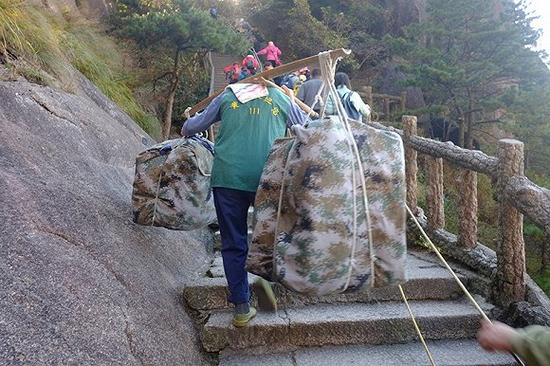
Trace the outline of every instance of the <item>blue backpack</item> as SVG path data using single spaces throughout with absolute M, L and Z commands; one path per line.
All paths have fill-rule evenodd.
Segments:
M 281 86 L 287 86 L 289 89 L 293 89 L 296 82 L 299 80 L 298 77 L 292 74 L 288 74 L 290 75 L 284 75 L 281 80 Z
M 346 94 L 342 96 L 341 97 L 341 101 L 344 108 L 349 118 L 359 121 L 361 121 L 362 117 L 361 113 L 357 110 L 351 100 L 351 96 L 355 92 L 351 91 Z

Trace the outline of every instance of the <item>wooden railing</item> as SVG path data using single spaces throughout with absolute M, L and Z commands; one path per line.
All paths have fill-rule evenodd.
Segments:
M 455 249 L 464 252 L 475 252 L 479 245 L 477 241 L 477 173 L 485 174 L 492 178 L 498 203 L 498 226 L 499 234 L 496 252 L 496 276 L 493 286 L 496 301 L 502 305 L 525 299 L 525 252 L 523 234 L 523 214 L 550 234 L 550 191 L 537 186 L 524 176 L 523 163 L 524 146 L 522 142 L 510 139 L 503 139 L 498 142 L 496 158 L 482 152 L 460 148 L 449 142 L 441 142 L 417 136 L 417 119 L 413 116 L 402 116 L 403 131 L 374 122 L 375 127 L 393 131 L 402 136 L 405 148 L 407 196 L 407 203 L 413 212 L 420 215 L 417 202 L 417 175 L 418 171 L 417 158 L 418 153 L 424 154 L 427 183 L 426 229 L 431 233 L 441 235 L 445 226 L 443 170 L 444 163 L 451 163 L 460 168 L 459 211 L 459 226 Z
M 401 114 L 405 111 L 406 105 L 406 91 L 401 92 L 400 96 L 396 96 L 385 94 L 374 93 L 372 86 L 363 86 L 359 88 L 358 93 L 373 110 L 373 120 L 390 120 L 392 115 L 397 113 Z

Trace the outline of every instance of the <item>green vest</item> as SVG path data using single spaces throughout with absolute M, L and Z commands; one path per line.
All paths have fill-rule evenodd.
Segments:
M 231 90 L 226 91 L 220 106 L 221 125 L 215 143 L 215 156 L 212 171 L 212 187 L 219 187 L 228 188 L 251 192 L 256 192 L 263 168 L 274 140 L 285 135 L 287 118 L 290 107 L 290 99 L 277 89 L 269 88 L 269 96 L 258 98 L 243 104 L 239 102 Z

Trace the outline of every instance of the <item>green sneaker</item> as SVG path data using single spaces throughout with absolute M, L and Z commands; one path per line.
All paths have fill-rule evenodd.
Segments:
M 250 307 L 249 312 L 244 314 L 238 313 L 234 314 L 233 318 L 232 323 L 235 327 L 243 327 L 247 325 L 251 319 L 255 317 L 257 312 L 255 308 L 254 307 Z

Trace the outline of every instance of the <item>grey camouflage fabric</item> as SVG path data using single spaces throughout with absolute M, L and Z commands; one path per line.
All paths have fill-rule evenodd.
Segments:
M 202 144 L 212 144 L 205 139 L 201 139 L 202 143 L 195 137 L 171 140 L 152 146 L 137 156 L 132 198 L 134 222 L 142 225 L 159 226 L 175 230 L 194 230 L 205 226 L 216 221 L 216 216 L 210 184 L 210 177 L 213 161 L 213 154 Z
M 247 262 L 247 270 L 268 279 L 279 282 L 292 290 L 309 295 L 321 295 L 362 289 L 367 282 L 372 286 L 379 287 L 405 282 L 406 232 L 404 151 L 400 137 L 395 133 L 379 130 L 353 120 L 349 120 L 360 153 L 366 180 L 372 245 L 369 243 L 363 197 L 358 169 L 355 169 L 355 198 L 353 192 L 353 156 L 343 134 L 345 130 L 336 116 L 325 120 L 312 122 L 304 129 L 296 128 L 296 137 L 292 139 L 280 139 L 275 142 L 263 171 L 255 203 L 255 224 Z M 281 205 L 281 214 L 277 228 L 277 213 L 285 164 L 287 168 Z M 354 215 L 358 229 L 354 231 Z

